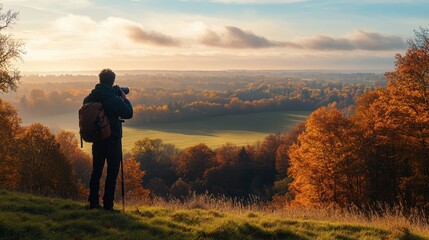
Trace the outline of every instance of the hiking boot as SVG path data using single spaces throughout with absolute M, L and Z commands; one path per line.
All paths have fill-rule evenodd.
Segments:
M 89 209 L 102 209 L 103 207 L 98 203 L 94 204 L 90 204 Z
M 107 212 L 115 213 L 119 213 L 122 211 L 118 210 L 112 208 L 106 209 L 108 208 L 102 208 Z

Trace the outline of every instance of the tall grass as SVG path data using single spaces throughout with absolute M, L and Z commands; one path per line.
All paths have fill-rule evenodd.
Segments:
M 410 239 L 420 240 L 429 239 L 427 228 L 423 227 L 422 232 L 414 225 L 409 227 L 408 222 L 401 222 L 396 210 L 391 212 L 393 220 L 382 216 L 378 220 L 376 216 L 370 221 L 367 216 L 357 214 L 350 211 L 327 209 L 310 210 L 294 208 L 287 211 L 276 208 L 255 198 L 245 201 L 209 195 L 194 195 L 183 201 L 176 199 L 167 200 L 155 199 L 151 206 L 128 205 L 125 213 L 117 214 L 99 210 L 85 210 L 85 203 L 53 198 L 39 197 L 31 195 L 0 190 L 0 239 L 143 239 L 154 240 L 158 239 L 181 240 L 217 240 L 222 239 L 235 240 L 312 239 L 322 240 L 335 239 L 351 239 L 384 240 L 395 239 L 406 240 Z M 386 227 L 392 223 L 392 227 Z
M 209 194 L 193 194 L 184 200 L 171 198 L 155 198 L 151 203 L 152 206 L 156 206 L 172 210 L 178 210 L 185 209 L 190 210 L 194 209 L 215 210 L 224 213 L 252 216 L 250 215 L 255 214 L 288 219 L 324 221 L 329 222 L 345 223 L 353 225 L 369 226 L 384 229 L 393 232 L 399 232 L 403 234 L 408 232 L 412 232 L 427 236 L 429 236 L 429 217 L 423 210 L 415 209 L 407 209 L 401 205 L 397 205 L 392 207 L 386 204 L 378 204 L 375 206 L 369 206 L 364 209 L 354 206 L 344 209 L 331 207 L 331 208 L 282 207 L 278 207 L 255 196 L 251 197 L 247 200 L 243 200 L 238 198 L 230 198 L 223 196 L 216 196 Z M 134 202 L 134 206 L 139 205 Z

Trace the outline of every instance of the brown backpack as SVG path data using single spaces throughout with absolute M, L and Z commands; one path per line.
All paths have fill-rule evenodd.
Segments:
M 111 131 L 110 124 L 108 118 L 103 110 L 102 103 L 98 102 L 91 102 L 83 105 L 79 110 L 79 124 L 81 139 L 81 146 L 82 144 L 82 139 L 87 142 L 95 142 L 100 141 L 106 139 L 111 136 Z

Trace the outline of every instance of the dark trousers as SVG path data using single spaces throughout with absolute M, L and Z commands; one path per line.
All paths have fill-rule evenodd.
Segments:
M 112 136 L 107 139 L 102 141 L 93 143 L 92 147 L 93 161 L 93 167 L 90 182 L 90 192 L 88 200 L 91 205 L 95 205 L 99 203 L 99 197 L 100 179 L 103 171 L 105 160 L 107 160 L 107 174 L 105 184 L 105 189 L 103 199 L 103 204 L 105 209 L 113 209 L 113 204 L 116 185 L 116 180 L 118 175 L 120 164 L 122 160 L 122 149 L 121 138 L 117 138 Z

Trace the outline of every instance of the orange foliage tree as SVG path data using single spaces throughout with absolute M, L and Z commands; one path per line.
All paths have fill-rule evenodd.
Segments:
M 197 191 L 202 191 L 203 179 L 204 174 L 206 170 L 214 166 L 215 166 L 214 158 L 215 154 L 206 144 L 201 143 L 201 144 L 186 148 L 179 157 L 177 165 L 177 172 L 182 176 L 184 180 L 193 185 L 193 190 Z
M 18 174 L 17 167 L 18 163 L 16 159 L 16 155 L 18 150 L 17 145 L 17 136 L 20 130 L 20 125 L 19 125 L 21 121 L 16 111 L 9 103 L 5 102 L 0 99 L 0 165 L 0 188 L 3 188 L 13 190 L 17 189 L 19 176 Z
M 128 154 L 124 159 L 123 165 L 124 169 L 124 176 L 125 194 L 127 199 L 139 202 L 139 203 L 144 202 L 148 202 L 149 198 L 150 191 L 143 187 L 143 179 L 145 172 L 140 169 L 140 163 L 130 156 Z M 120 181 L 121 176 L 119 176 L 117 181 L 116 194 L 116 199 L 120 199 L 121 193 L 121 179 Z
M 18 145 L 19 149 L 18 155 L 19 165 L 18 169 L 20 178 L 19 185 L 19 190 L 48 195 L 53 195 L 63 197 L 75 197 L 77 194 L 76 186 L 73 180 L 71 166 L 67 161 L 65 156 L 61 153 L 59 144 L 56 142 L 55 137 L 47 128 L 40 124 L 33 124 L 24 129 L 23 133 L 19 137 L 19 141 Z
M 406 154 L 401 156 L 402 160 L 407 162 L 410 170 L 401 179 L 400 183 L 401 199 L 411 205 L 424 206 L 429 208 L 429 29 L 421 28 L 419 32 L 415 32 L 415 38 L 409 41 L 410 47 L 404 56 L 398 54 L 396 57 L 396 66 L 395 71 L 385 74 L 389 81 L 387 87 L 390 97 L 389 105 L 391 110 L 388 114 L 388 117 L 394 119 L 401 123 L 396 130 L 406 150 Z
M 330 110 L 323 107 L 317 110 L 310 115 L 306 124 L 306 130 L 298 138 L 298 143 L 293 145 L 289 150 L 290 162 L 289 174 L 295 180 L 291 183 L 290 187 L 295 195 L 294 203 L 306 206 L 343 206 L 354 203 L 356 204 L 362 202 L 363 198 L 362 191 L 364 184 L 364 176 L 365 170 L 360 163 L 358 155 L 360 151 L 358 142 L 359 135 L 353 122 L 343 116 L 339 111 L 334 109 Z
M 371 149 L 372 156 L 369 161 L 372 171 L 372 186 L 377 186 L 372 192 L 379 190 L 385 191 L 384 197 L 375 195 L 372 199 L 385 201 L 387 195 L 389 203 L 396 203 L 400 202 L 407 206 L 429 207 L 429 86 L 429 30 L 423 28 L 418 32 L 417 30 L 415 38 L 409 41 L 410 46 L 405 55 L 396 54 L 395 71 L 385 73 L 388 80 L 387 87 L 365 95 L 359 100 L 356 116 L 361 124 L 365 129 L 367 139 L 373 143 Z

